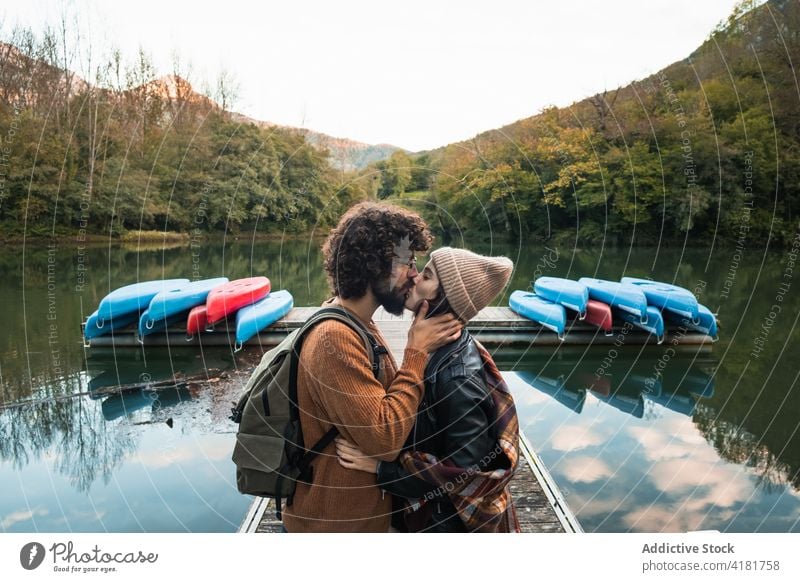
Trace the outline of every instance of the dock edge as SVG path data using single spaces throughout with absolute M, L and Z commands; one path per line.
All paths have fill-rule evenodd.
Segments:
M 567 504 L 560 490 L 545 465 L 523 433 L 520 430 L 520 448 L 536 478 L 540 483 L 564 530 L 568 533 L 585 533 L 577 518 Z

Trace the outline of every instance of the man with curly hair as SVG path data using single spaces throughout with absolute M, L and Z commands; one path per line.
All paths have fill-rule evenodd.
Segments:
M 423 304 L 410 328 L 402 364 L 399 368 L 389 352 L 382 356 L 380 379 L 375 377 L 365 345 L 358 334 L 342 322 L 332 320 L 324 321 L 308 332 L 301 351 L 297 384 L 301 426 L 306 445 L 317 442 L 332 427 L 366 454 L 382 460 L 394 460 L 414 425 L 416 411 L 423 395 L 423 375 L 429 354 L 459 337 L 463 326 L 451 313 L 426 319 L 428 306 Z M 378 307 L 399 316 L 417 274 L 415 252 L 426 252 L 431 245 L 432 237 L 425 222 L 415 213 L 387 204 L 361 203 L 348 210 L 323 245 L 324 265 L 333 296 L 325 305 L 336 305 L 355 317 L 385 348 L 386 342 L 372 318 Z M 284 512 L 284 526 L 288 532 L 385 532 L 390 528 L 392 502 L 377 486 L 375 475 L 345 469 L 338 462 L 333 442 L 313 462 L 312 483 L 297 483 L 292 503 Z

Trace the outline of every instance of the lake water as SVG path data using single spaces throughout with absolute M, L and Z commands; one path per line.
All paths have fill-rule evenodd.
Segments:
M 526 288 L 535 275 L 617 278 L 629 274 L 657 278 L 697 290 L 702 302 L 720 315 L 721 337 L 710 352 L 659 347 L 615 346 L 502 351 L 494 353 L 515 395 L 524 434 L 540 454 L 586 531 L 800 531 L 800 402 L 797 319 L 800 312 L 800 271 L 792 266 L 789 253 L 722 249 L 587 249 L 470 243 L 477 252 L 508 255 L 517 263 L 512 288 Z M 268 275 L 275 289 L 290 289 L 298 306 L 318 304 L 327 296 L 318 239 L 166 248 L 43 246 L 6 246 L 0 253 L 0 304 L 7 306 L 0 343 L 0 483 L 0 529 L 9 532 L 51 531 L 192 532 L 235 531 L 251 500 L 237 493 L 230 455 L 236 426 L 227 419 L 232 395 L 200 381 L 221 372 L 234 374 L 240 364 L 228 350 L 83 349 L 79 325 L 108 291 L 141 279 Z M 120 395 L 98 395 L 97 389 L 118 385 L 146 386 Z M 176 388 L 162 389 L 153 384 L 176 375 L 188 380 Z

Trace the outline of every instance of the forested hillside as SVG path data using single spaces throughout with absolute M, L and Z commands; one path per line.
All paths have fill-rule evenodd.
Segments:
M 415 190 L 414 201 L 420 208 L 438 208 L 442 224 L 480 232 L 494 231 L 537 240 L 559 237 L 566 241 L 651 244 L 711 242 L 735 244 L 741 237 L 784 245 L 797 234 L 800 208 L 800 86 L 795 68 L 800 64 L 800 2 L 773 0 L 758 6 L 749 0 L 738 5 L 733 14 L 693 54 L 650 77 L 618 89 L 600 93 L 565 108 L 549 108 L 538 115 L 408 160 L 400 153 L 373 168 L 383 176 L 380 194 L 397 199 Z
M 353 200 L 367 196 L 347 183 L 347 175 L 331 169 L 326 151 L 310 146 L 300 132 L 239 122 L 227 110 L 230 91 L 221 80 L 215 90 L 216 101 L 199 94 L 178 74 L 158 77 L 145 52 L 127 64 L 117 52 L 95 66 L 84 64 L 96 77 L 96 83 L 85 82 L 70 68 L 87 56 L 77 47 L 63 49 L 56 34 L 47 31 L 41 39 L 28 30 L 16 30 L 0 48 L 0 222 L 3 238 L 53 234 L 97 234 L 117 236 L 131 230 L 175 231 L 189 233 L 215 231 L 304 232 L 315 225 L 331 223 Z
M 331 225 L 352 202 L 369 197 L 405 201 L 419 209 L 442 231 L 500 232 L 525 239 L 633 244 L 736 243 L 743 238 L 782 246 L 795 237 L 800 202 L 800 85 L 794 68 L 800 61 L 800 3 L 788 0 L 744 0 L 692 55 L 639 82 L 595 95 L 567 107 L 546 109 L 537 115 L 433 151 L 413 154 L 383 146 L 330 154 L 308 135 L 291 129 L 249 122 L 228 110 L 236 89 L 221 78 L 209 98 L 196 92 L 177 70 L 159 76 L 143 51 L 131 62 L 116 53 L 92 60 L 87 48 L 67 47 L 57 32 L 16 30 L 0 46 L 0 223 L 4 237 L 81 232 L 118 235 L 131 230 L 195 232 L 304 232 L 316 225 Z M 358 167 L 372 156 L 389 156 L 357 174 L 341 168 Z

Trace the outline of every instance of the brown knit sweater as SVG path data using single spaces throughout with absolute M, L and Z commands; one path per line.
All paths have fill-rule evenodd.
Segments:
M 298 378 L 298 400 L 305 445 L 309 447 L 319 440 L 333 424 L 341 434 L 367 454 L 382 460 L 395 460 L 413 426 L 417 409 L 423 394 L 423 379 L 427 354 L 406 348 L 402 368 L 398 371 L 391 355 L 380 356 L 385 370 L 383 384 L 374 377 L 366 347 L 360 336 L 346 325 L 337 321 L 324 321 L 309 332 L 301 350 Z M 298 482 L 292 505 L 284 510 L 284 525 L 289 532 L 385 532 L 389 530 L 391 515 L 391 497 L 378 488 L 375 475 L 341 467 L 332 442 L 313 463 L 313 481 L 311 485 Z M 367 326 L 378 342 L 386 346 L 385 340 L 376 326 L 372 323 Z

